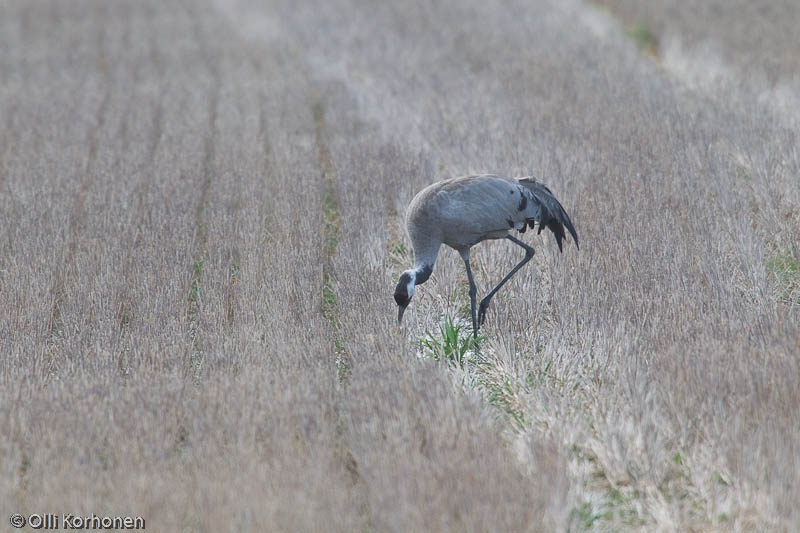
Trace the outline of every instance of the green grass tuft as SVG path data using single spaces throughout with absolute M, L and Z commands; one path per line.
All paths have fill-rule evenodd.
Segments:
M 625 31 L 625 34 L 635 42 L 640 49 L 652 56 L 658 56 L 659 48 L 659 42 L 657 37 L 648 23 L 639 23 L 628 27 Z
M 795 304 L 800 304 L 800 261 L 790 251 L 784 250 L 773 252 L 767 261 L 766 267 L 769 274 L 777 283 L 778 287 L 778 292 L 777 296 L 778 300 L 784 303 Z
M 508 376 L 503 376 L 499 380 L 494 376 L 488 375 L 481 381 L 486 391 L 486 396 L 488 403 L 496 408 L 506 415 L 507 419 L 511 422 L 514 428 L 522 430 L 526 427 L 526 418 L 520 406 L 519 399 L 511 381 Z
M 204 267 L 204 260 L 199 260 L 194 263 L 192 271 L 192 278 L 190 290 L 188 298 L 190 302 L 195 303 L 199 301 L 200 297 L 200 280 Z
M 479 336 L 475 338 L 470 327 L 457 324 L 449 317 L 445 317 L 444 323 L 440 327 L 440 336 L 429 335 L 425 338 L 420 338 L 420 342 L 436 361 L 445 361 L 452 365 L 464 369 L 468 360 L 469 353 L 475 351 L 480 343 L 486 340 L 486 336 Z

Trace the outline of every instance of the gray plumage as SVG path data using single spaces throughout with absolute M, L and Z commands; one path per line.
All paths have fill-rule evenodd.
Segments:
M 441 244 L 445 244 L 458 251 L 465 263 L 469 280 L 473 331 L 476 338 L 479 326 L 483 324 L 486 310 L 492 297 L 535 253 L 534 249 L 508 233 L 513 229 L 522 233 L 539 223 L 539 234 L 544 226 L 552 231 L 561 251 L 566 227 L 578 247 L 578 237 L 571 220 L 559 202 L 548 188 L 530 178 L 510 178 L 493 175 L 478 175 L 449 179 L 435 183 L 420 191 L 409 204 L 406 216 L 406 224 L 415 254 L 415 268 L 405 271 L 398 282 L 394 297 L 399 307 L 398 320 L 402 320 L 403 313 L 413 295 L 415 286 L 425 282 L 432 272 Z M 482 300 L 477 316 L 475 305 L 476 289 L 469 261 L 470 247 L 484 240 L 506 238 L 525 249 L 527 256 Z

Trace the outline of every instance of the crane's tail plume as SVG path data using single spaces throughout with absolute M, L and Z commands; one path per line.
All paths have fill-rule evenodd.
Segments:
M 559 248 L 559 250 L 563 252 L 562 242 L 566 235 L 564 228 L 565 225 L 571 235 L 578 249 L 579 249 L 579 243 L 576 231 L 568 215 L 560 203 L 546 186 L 537 182 L 530 178 L 523 178 L 518 181 L 522 185 L 530 192 L 534 200 L 540 207 L 539 221 L 534 218 L 528 219 L 529 226 L 533 228 L 535 222 L 539 222 L 538 234 L 545 227 L 549 228 L 553 233 Z

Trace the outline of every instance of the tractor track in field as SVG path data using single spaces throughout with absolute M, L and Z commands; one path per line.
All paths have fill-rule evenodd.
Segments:
M 87 153 L 81 176 L 70 210 L 67 232 L 67 242 L 63 257 L 57 268 L 50 293 L 53 299 L 47 325 L 47 342 L 46 375 L 58 374 L 60 361 L 56 355 L 56 347 L 65 333 L 64 308 L 67 298 L 65 281 L 75 267 L 75 259 L 79 238 L 85 218 L 85 205 L 88 192 L 94 181 L 99 142 L 98 135 L 105 123 L 108 106 L 112 92 L 112 87 L 107 70 L 101 69 L 105 88 L 95 115 L 94 124 L 87 132 L 86 139 Z M 98 35 L 98 50 L 105 50 L 105 31 L 101 30 Z
M 116 355 L 119 369 L 123 374 L 127 374 L 132 364 L 131 357 L 134 350 L 134 345 L 131 335 L 131 325 L 136 313 L 136 305 L 134 301 L 134 275 L 136 255 L 136 249 L 140 247 L 144 239 L 143 230 L 147 219 L 146 208 L 146 201 L 152 188 L 153 179 L 156 172 L 155 161 L 163 134 L 164 106 L 166 87 L 162 85 L 152 108 L 152 128 L 144 158 L 140 164 L 140 180 L 134 188 L 134 205 L 135 221 L 126 247 L 122 275 L 122 283 L 118 290 L 115 302 L 116 311 L 117 333 Z M 158 65 L 159 79 L 163 79 L 163 63 L 160 58 L 157 45 L 151 42 L 150 55 L 152 64 Z
M 320 100 L 312 105 L 318 165 L 323 185 L 322 207 L 323 211 L 323 237 L 324 241 L 323 264 L 322 311 L 332 330 L 332 346 L 340 381 L 346 382 L 352 363 L 339 333 L 339 312 L 336 294 L 336 283 L 334 259 L 341 238 L 340 215 L 340 201 L 336 185 L 337 172 L 326 136 L 325 106 Z
M 212 82 L 210 93 L 208 99 L 208 124 L 204 144 L 199 197 L 195 209 L 195 229 L 193 260 L 190 269 L 190 285 L 188 291 L 187 321 L 188 325 L 188 365 L 187 370 L 195 380 L 200 378 L 204 364 L 204 355 L 202 323 L 203 299 L 202 295 L 203 273 L 208 257 L 208 214 L 212 184 L 216 173 L 215 154 L 216 133 L 221 79 L 218 67 L 212 58 L 196 12 L 193 21 L 194 38 Z

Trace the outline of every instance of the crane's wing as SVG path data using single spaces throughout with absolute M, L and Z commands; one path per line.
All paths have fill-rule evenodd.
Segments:
M 547 227 L 553 232 L 560 251 L 563 251 L 562 246 L 562 241 L 565 236 L 564 225 L 570 233 L 576 245 L 579 249 L 578 237 L 575 229 L 569 217 L 563 207 L 548 188 L 544 185 L 535 181 L 530 178 L 522 178 L 517 181 L 523 188 L 530 193 L 530 198 L 539 209 L 538 218 L 534 217 L 528 220 L 529 225 L 532 229 L 534 220 L 539 222 L 539 226 L 538 233 L 541 233 L 543 227 Z

